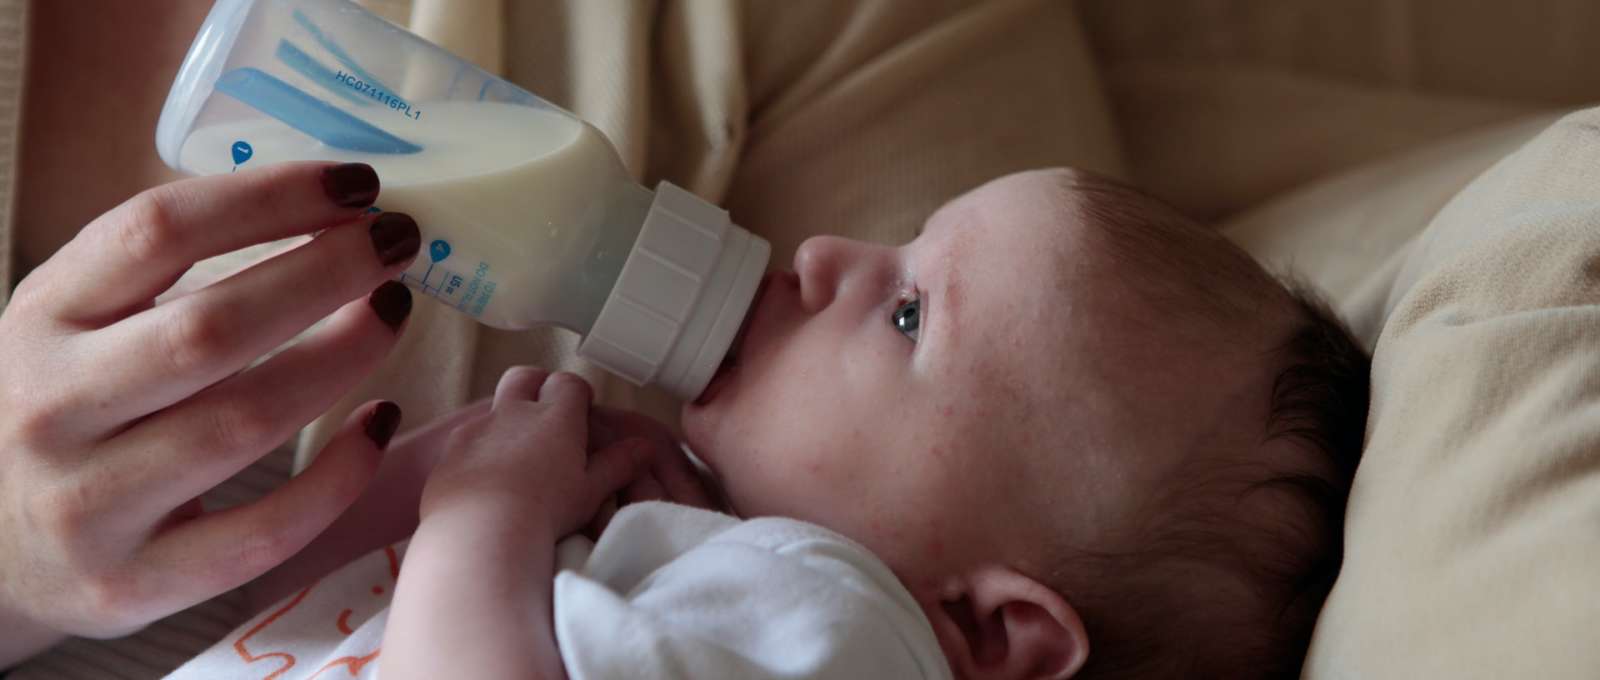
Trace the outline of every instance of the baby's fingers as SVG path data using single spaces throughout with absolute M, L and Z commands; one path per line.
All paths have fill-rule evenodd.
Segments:
M 503 409 L 505 405 L 514 401 L 537 401 L 540 390 L 550 376 L 550 372 L 531 366 L 517 366 L 509 369 L 503 374 L 497 385 L 493 398 L 493 409 Z
M 646 472 L 656 447 L 650 441 L 639 439 L 629 439 L 596 452 L 589 456 L 585 473 L 587 508 L 592 512 L 606 499 L 612 497 Z
M 581 533 L 592 541 L 598 541 L 600 537 L 619 509 L 619 501 L 614 497 L 606 497 L 596 511 L 594 515 L 584 527 Z
M 587 411 L 592 398 L 592 391 L 588 383 L 579 376 L 572 373 L 561 372 L 552 375 L 542 383 L 538 391 L 538 401 L 553 404 L 567 413 L 574 413 L 581 416 L 586 429 L 587 425 Z
M 592 391 L 587 382 L 575 374 L 560 372 L 549 376 L 538 389 L 538 400 L 545 412 L 543 416 L 547 424 L 540 433 L 549 448 L 566 447 L 582 452 L 588 449 L 588 412 L 592 398 Z
M 651 473 L 647 471 L 630 483 L 622 493 L 622 505 L 630 505 L 636 503 L 651 501 L 669 501 L 673 500 L 668 494 L 661 482 Z
M 655 482 L 666 499 L 676 503 L 704 509 L 717 509 L 715 495 L 707 486 L 706 482 L 682 450 L 675 446 L 657 442 L 658 451 L 652 456 L 650 479 Z

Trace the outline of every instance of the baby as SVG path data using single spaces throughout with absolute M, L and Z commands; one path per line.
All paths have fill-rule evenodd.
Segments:
M 333 641 L 299 657 L 250 647 L 322 584 L 270 609 L 177 673 L 218 674 L 208 656 L 287 664 L 302 678 L 340 664 L 337 676 L 372 674 L 376 657 L 385 677 L 719 677 L 1206 678 L 1297 677 L 1316 616 L 1339 568 L 1344 504 L 1364 439 L 1369 358 L 1325 308 L 1280 284 L 1229 242 L 1134 190 L 1084 173 L 1049 169 L 991 181 L 941 208 L 912 243 L 895 248 L 821 236 L 803 244 L 790 271 L 769 275 L 728 365 L 681 415 L 687 445 L 721 485 L 726 514 L 662 503 L 630 504 L 613 518 L 596 545 L 570 538 L 648 462 L 631 441 L 589 451 L 587 387 L 573 376 L 514 369 L 500 382 L 492 411 L 456 431 L 422 495 L 421 523 L 402 556 L 395 548 L 352 564 L 321 583 L 348 582 L 374 605 L 319 605 L 340 623 L 278 639 Z M 384 645 L 361 654 L 345 642 L 363 636 Z

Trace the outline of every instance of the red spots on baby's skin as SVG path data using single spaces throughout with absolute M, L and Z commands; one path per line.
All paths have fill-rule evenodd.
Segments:
M 938 560 L 943 558 L 946 550 L 945 542 L 942 538 L 936 537 L 931 539 L 928 545 L 928 551 L 930 559 Z
M 377 595 L 383 595 L 384 589 L 381 585 L 377 585 L 372 587 L 372 594 Z

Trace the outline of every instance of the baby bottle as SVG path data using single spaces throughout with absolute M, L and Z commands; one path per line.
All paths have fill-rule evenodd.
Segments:
M 769 258 L 769 243 L 730 222 L 726 212 L 665 181 L 653 191 L 630 180 L 608 140 L 581 119 L 344 0 L 218 0 L 199 31 L 165 103 L 155 136 L 159 153 L 168 166 L 193 174 L 225 173 L 266 163 L 294 160 L 359 161 L 375 167 L 383 183 L 378 208 L 412 214 L 421 229 L 423 250 L 399 281 L 493 327 L 516 330 L 555 324 L 583 335 L 578 354 L 635 384 L 656 384 L 685 400 L 698 396 L 721 363 L 748 310 Z

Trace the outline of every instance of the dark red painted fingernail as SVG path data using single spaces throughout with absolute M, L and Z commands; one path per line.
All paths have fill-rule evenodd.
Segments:
M 397 333 L 412 309 L 412 296 L 410 290 L 402 284 L 392 281 L 385 281 L 368 296 L 369 305 L 380 319 Z
M 389 266 L 409 259 L 416 255 L 420 248 L 420 234 L 417 224 L 410 216 L 400 213 L 384 212 L 374 219 L 369 230 L 373 246 L 383 266 Z
M 364 424 L 364 432 L 376 445 L 380 450 L 385 449 L 391 439 L 397 430 L 401 420 L 402 411 L 396 403 L 388 401 L 383 401 L 378 404 L 368 416 Z
M 345 163 L 325 167 L 321 174 L 321 181 L 326 194 L 337 206 L 349 208 L 358 208 L 372 205 L 378 196 L 380 185 L 378 176 L 372 166 L 362 163 Z

